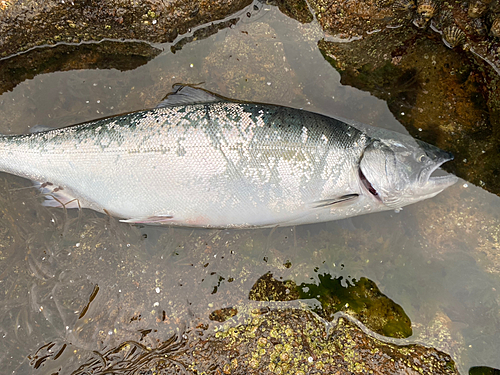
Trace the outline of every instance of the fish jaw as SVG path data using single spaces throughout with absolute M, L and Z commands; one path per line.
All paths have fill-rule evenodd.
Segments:
M 454 159 L 454 156 L 450 153 L 420 140 L 415 140 L 418 146 L 425 154 L 428 159 L 425 168 L 424 166 L 418 175 L 415 185 L 417 186 L 414 190 L 413 194 L 417 194 L 420 196 L 421 200 L 431 198 L 435 196 L 458 181 L 457 177 L 451 174 L 436 176 L 432 176 L 433 173 L 441 169 L 440 167 L 445 163 Z
M 455 184 L 459 179 L 455 176 L 450 174 L 450 175 L 435 177 L 431 177 L 424 186 L 420 188 L 420 194 L 421 200 L 431 198 L 435 196 L 440 193 L 447 188 Z
M 440 193 L 447 188 L 453 185 L 458 181 L 457 177 L 451 174 L 448 174 L 440 176 L 432 176 L 433 173 L 439 169 L 441 169 L 440 166 L 446 162 L 453 160 L 453 155 L 446 153 L 435 165 L 427 169 L 422 170 L 421 174 L 419 177 L 420 185 L 418 189 L 419 193 L 423 199 L 431 198 L 435 196 Z

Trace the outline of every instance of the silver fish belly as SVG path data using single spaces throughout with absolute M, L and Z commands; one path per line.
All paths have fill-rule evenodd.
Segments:
M 301 110 L 271 105 L 228 101 L 199 89 L 182 86 L 158 108 L 90 122 L 65 128 L 24 135 L 0 137 L 0 170 L 40 182 L 45 189 L 52 187 L 47 205 L 57 206 L 74 200 L 68 207 L 84 207 L 111 214 L 131 223 L 161 224 L 210 227 L 254 227 L 301 224 L 338 219 L 365 213 L 397 208 L 435 195 L 456 181 L 453 176 L 431 177 L 431 172 L 447 160 L 451 160 L 451 155 L 432 146 L 426 148 L 409 137 L 405 141 L 370 137 L 367 133 L 336 119 Z

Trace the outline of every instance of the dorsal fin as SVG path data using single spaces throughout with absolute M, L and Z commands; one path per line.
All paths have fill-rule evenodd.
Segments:
M 55 128 L 44 125 L 36 124 L 30 128 L 29 133 L 33 134 L 34 133 L 44 132 L 47 131 L 54 130 Z
M 188 85 L 176 84 L 172 86 L 173 92 L 168 94 L 157 106 L 156 108 L 160 108 L 183 105 L 219 102 L 223 101 L 227 101 L 227 99 L 202 89 Z

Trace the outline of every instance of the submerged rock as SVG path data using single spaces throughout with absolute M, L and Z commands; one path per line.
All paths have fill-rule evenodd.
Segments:
M 356 282 L 344 275 L 349 282 L 342 286 L 340 275 L 329 277 L 312 270 L 314 264 L 340 262 L 365 264 L 370 259 L 378 264 L 387 264 L 387 269 L 379 275 L 389 285 L 394 272 L 404 272 L 407 285 L 421 284 L 422 267 L 403 267 L 408 258 L 395 255 L 395 244 L 390 241 L 402 228 L 387 227 L 387 222 L 377 221 L 369 226 L 346 232 L 331 224 L 306 238 L 302 235 L 313 228 L 301 228 L 296 239 L 289 237 L 290 229 L 278 228 L 271 239 L 267 231 L 227 231 L 151 230 L 145 238 L 138 229 L 125 227 L 114 219 L 100 216 L 93 212 L 55 211 L 31 203 L 36 195 L 32 189 L 9 194 L 7 190 L 13 185 L 0 184 L 0 221 L 4 230 L 1 268 L 6 276 L 2 291 L 9 303 L 0 323 L 7 335 L 2 344 L 15 342 L 3 348 L 13 360 L 1 364 L 13 369 L 15 362 L 24 364 L 19 373 L 40 372 L 54 374 L 147 373 L 168 374 L 177 369 L 186 369 L 186 373 L 305 373 L 399 373 L 457 374 L 450 357 L 437 350 L 417 345 L 407 345 L 408 341 L 384 338 L 373 333 L 389 334 L 385 322 L 406 327 L 407 316 L 388 296 L 398 301 L 405 300 L 391 292 L 381 293 L 371 280 L 361 279 Z M 449 322 L 441 317 L 426 337 L 437 338 L 436 347 L 455 355 L 455 336 L 443 336 Z M 259 274 L 266 265 L 262 258 L 266 245 L 274 250 L 268 256 L 283 267 L 272 266 L 276 279 L 269 274 Z M 304 266 L 293 256 L 294 251 L 305 255 L 310 261 Z M 372 332 L 352 322 L 345 314 L 350 314 L 363 322 Z M 296 279 L 308 273 L 304 282 L 278 281 L 280 272 L 284 280 Z M 424 315 L 423 310 L 410 310 L 409 316 Z M 443 273 L 429 265 L 429 273 Z M 448 306 L 448 302 L 439 297 L 439 305 Z M 405 309 L 412 309 L 410 302 L 402 303 Z M 312 307 L 321 315 L 304 310 Z M 378 233 L 379 241 L 367 233 Z M 406 243 L 409 237 L 401 235 L 401 241 Z M 30 364 L 23 362 L 30 352 Z M 267 302 L 248 302 L 248 298 Z M 416 304 L 427 301 L 416 298 Z M 177 332 L 172 340 L 166 339 Z
M 180 337 L 174 336 L 150 348 L 138 342 L 125 342 L 102 353 L 95 352 L 73 374 L 129 373 L 132 369 L 135 373 L 152 372 L 158 374 L 168 374 L 174 371 L 190 374 L 302 374 L 322 373 L 341 374 L 364 374 L 368 373 L 387 374 L 458 374 L 453 360 L 447 355 L 434 349 L 415 344 L 389 343 L 378 340 L 347 319 L 340 316 L 333 324 L 326 324 L 313 313 L 295 309 L 280 309 L 262 313 L 260 309 L 254 309 L 250 314 L 239 314 L 210 333 L 200 329 L 184 334 Z M 56 343 L 45 345 L 30 358 L 32 365 L 39 368 L 60 356 L 65 347 Z
M 285 48 L 282 41 L 277 40 L 277 33 L 270 25 L 260 22 L 254 22 L 241 27 L 241 35 L 229 34 L 222 40 L 215 43 L 213 48 L 203 61 L 202 76 L 211 84 L 206 86 L 219 94 L 229 97 L 254 101 L 272 103 L 278 101 L 282 103 L 289 103 L 304 95 L 297 83 L 297 77 L 286 57 Z
M 341 311 L 358 320 L 374 332 L 389 337 L 404 338 L 412 335 L 411 322 L 402 307 L 380 292 L 375 283 L 367 278 L 361 278 L 360 280 L 346 279 L 325 274 L 318 275 L 319 283 L 302 283 L 298 285 L 291 280 L 281 281 L 275 279 L 268 272 L 256 281 L 249 294 L 249 299 L 259 301 L 290 301 L 300 299 L 317 299 L 321 305 L 313 309 L 317 314 L 328 321 L 332 320 L 337 312 Z

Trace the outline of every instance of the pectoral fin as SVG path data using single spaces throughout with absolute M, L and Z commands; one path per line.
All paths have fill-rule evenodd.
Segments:
M 64 208 L 68 209 L 77 208 L 79 209 L 85 207 L 85 203 L 81 200 L 72 195 L 72 193 L 66 189 L 60 186 L 56 186 L 49 182 L 42 183 L 35 181 L 33 181 L 34 186 L 40 190 L 44 196 L 45 199 L 42 205 L 48 207 Z
M 341 203 L 354 200 L 360 195 L 356 193 L 352 193 L 354 194 L 348 194 L 341 196 L 329 199 L 322 200 L 313 202 L 311 205 L 315 208 L 323 208 L 329 206 L 335 205 Z
M 119 221 L 122 222 L 132 224 L 168 224 L 172 222 L 173 216 L 171 215 L 156 215 L 158 216 L 154 216 L 139 218 L 137 218 L 123 219 Z

